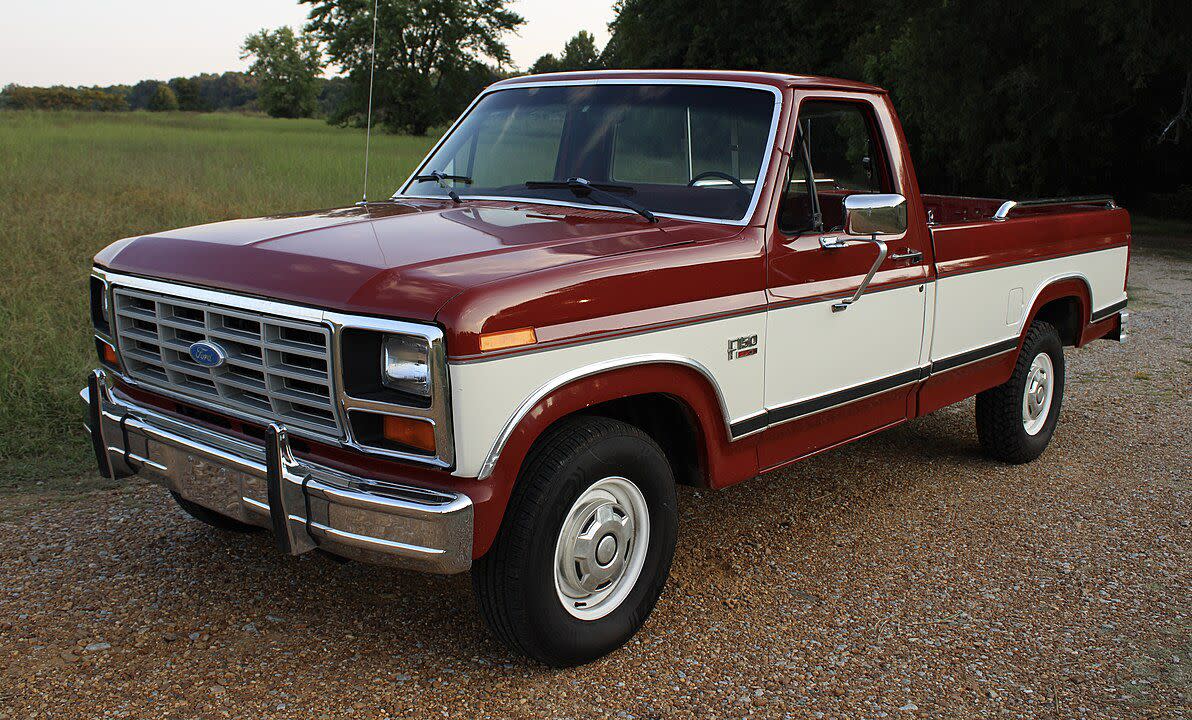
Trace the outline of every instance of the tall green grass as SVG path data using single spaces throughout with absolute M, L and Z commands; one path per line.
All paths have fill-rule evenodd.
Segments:
M 361 131 L 329 127 L 324 122 L 229 115 L 0 112 L 0 488 L 90 468 L 89 447 L 82 435 L 78 390 L 95 361 L 87 313 L 87 276 L 93 254 L 116 239 L 155 231 L 233 218 L 348 205 L 360 197 L 364 135 Z M 371 197 L 384 197 L 393 191 L 427 150 L 432 138 L 373 135 Z

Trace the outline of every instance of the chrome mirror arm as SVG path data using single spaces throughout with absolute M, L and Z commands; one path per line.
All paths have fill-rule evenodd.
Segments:
M 863 295 L 876 273 L 887 257 L 888 248 L 885 242 L 879 239 L 876 233 L 870 237 L 854 237 L 846 238 L 821 236 L 820 241 L 821 247 L 825 249 L 838 249 L 844 247 L 851 242 L 861 242 L 875 244 L 879 250 L 878 255 L 874 263 L 852 297 L 832 304 L 832 312 L 840 312 L 845 310 Z

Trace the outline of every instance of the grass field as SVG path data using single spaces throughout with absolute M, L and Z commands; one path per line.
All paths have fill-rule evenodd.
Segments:
M 77 391 L 94 362 L 86 306 L 86 278 L 93 254 L 116 239 L 153 231 L 239 217 L 347 205 L 360 198 L 364 132 L 331 127 L 322 122 L 217 114 L 100 114 L 1 112 L 0 121 L 0 323 L 0 489 L 91 470 L 90 450 L 81 433 Z M 374 134 L 371 196 L 390 195 L 424 153 L 432 139 Z

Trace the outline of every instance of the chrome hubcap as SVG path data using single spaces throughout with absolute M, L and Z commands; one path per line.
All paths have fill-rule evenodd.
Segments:
M 644 496 L 632 482 L 622 477 L 607 477 L 587 488 L 573 504 L 563 522 L 555 547 L 554 580 L 560 602 L 572 616 L 586 620 L 598 619 L 615 610 L 634 587 L 644 563 L 649 537 L 649 515 Z
M 1047 419 L 1054 394 L 1054 366 L 1048 353 L 1040 353 L 1034 359 L 1027 376 L 1022 405 L 1022 419 L 1024 428 L 1028 434 L 1035 435 L 1041 430 Z

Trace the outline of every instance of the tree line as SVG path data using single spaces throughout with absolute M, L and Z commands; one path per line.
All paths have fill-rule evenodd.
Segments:
M 261 104 L 259 79 L 250 73 L 230 71 L 219 74 L 206 73 L 191 77 L 179 77 L 168 80 L 144 80 L 132 85 L 121 85 L 86 87 L 36 87 L 9 85 L 0 92 L 0 109 L 101 111 L 106 112 L 135 111 L 178 111 L 201 112 L 240 111 L 265 111 Z M 336 108 L 348 88 L 345 78 L 328 78 L 316 77 L 314 81 L 316 106 L 307 116 L 328 115 Z
M 1185 0 L 997 0 L 757 0 L 747 3 L 700 0 L 618 0 L 607 46 L 599 49 L 593 35 L 583 31 L 528 68 L 534 73 L 603 68 L 722 68 L 830 75 L 872 82 L 889 90 L 907 132 L 923 188 L 938 192 L 1026 196 L 1072 194 L 1111 190 L 1124 200 L 1157 203 L 1156 211 L 1192 217 L 1192 4 Z M 106 110 L 147 109 L 214 110 L 258 109 L 283 117 L 325 116 L 334 124 L 363 125 L 368 104 L 374 0 L 298 0 L 310 9 L 304 30 L 264 30 L 246 39 L 242 51 L 253 62 L 249 73 L 227 73 L 109 88 L 6 88 L 0 105 Z M 423 134 L 450 121 L 483 87 L 516 72 L 504 39 L 525 23 L 506 0 L 381 0 L 377 28 L 373 121 L 394 132 Z M 342 70 L 333 80 L 321 77 L 328 64 Z

